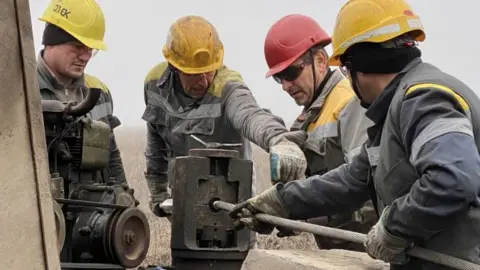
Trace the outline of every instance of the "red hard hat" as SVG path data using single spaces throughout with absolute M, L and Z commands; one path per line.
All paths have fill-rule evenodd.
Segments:
M 322 43 L 325 47 L 331 43 L 331 38 L 320 26 L 315 20 L 308 16 L 297 14 L 291 14 L 282 18 L 272 25 L 267 34 L 264 45 L 264 53 L 269 70 L 266 75 L 266 78 L 283 70 L 291 64 L 300 56 L 311 47 L 317 44 Z

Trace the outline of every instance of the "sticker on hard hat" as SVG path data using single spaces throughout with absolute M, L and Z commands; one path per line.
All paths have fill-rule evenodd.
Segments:
M 55 12 L 61 15 L 61 16 L 67 18 L 65 19 L 69 19 L 68 16 L 71 12 L 70 10 L 69 12 L 69 10 L 65 8 L 60 5 L 56 4 L 54 9 L 54 13 Z

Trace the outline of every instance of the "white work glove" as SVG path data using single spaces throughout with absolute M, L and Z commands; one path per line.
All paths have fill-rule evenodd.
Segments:
M 302 131 L 295 131 L 278 135 L 270 140 L 270 150 L 271 180 L 273 184 L 280 182 L 285 183 L 294 180 L 305 178 L 305 173 L 307 166 L 306 158 L 303 152 L 299 146 L 306 140 L 307 134 Z
M 369 256 L 375 259 L 377 259 L 393 264 L 404 264 L 408 263 L 409 259 L 405 251 L 407 249 L 413 247 L 413 245 L 404 239 L 394 236 L 385 229 L 384 222 L 390 208 L 388 205 L 384 210 L 379 220 L 371 229 L 367 235 L 363 243 L 366 251 Z
M 288 218 L 289 214 L 288 210 L 285 207 L 279 195 L 278 190 L 282 188 L 283 184 L 280 183 L 267 189 L 260 194 L 236 205 L 229 213 L 230 217 L 234 220 L 233 223 L 236 230 L 244 229 L 242 228 L 245 227 L 260 234 L 270 234 L 276 226 L 259 221 L 255 217 L 256 214 L 262 213 L 284 218 Z M 279 234 L 288 234 L 283 232 L 282 228 L 277 227 Z
M 167 217 L 171 215 L 165 212 L 159 207 L 161 203 L 170 198 L 171 198 L 167 187 L 168 185 L 166 181 L 158 181 L 158 179 L 151 177 L 146 177 L 147 183 L 149 189 L 150 195 L 149 208 L 156 216 L 161 217 Z

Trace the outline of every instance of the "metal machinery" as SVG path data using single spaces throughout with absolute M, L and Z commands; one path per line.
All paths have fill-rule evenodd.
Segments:
M 245 229 L 238 231 L 234 229 L 232 221 L 227 212 L 216 209 L 212 204 L 219 200 L 235 204 L 251 197 L 253 164 L 251 160 L 241 159 L 239 151 L 232 149 L 241 145 L 239 144 L 204 143 L 195 136 L 191 136 L 202 143 L 203 148 L 190 148 L 188 156 L 180 156 L 170 161 L 168 178 L 172 186 L 172 196 L 173 200 L 171 222 L 171 244 L 172 266 L 165 269 L 185 270 L 189 269 L 204 270 L 239 270 L 254 240 L 254 235 L 249 230 Z
M 125 183 L 117 183 L 114 178 L 108 176 L 107 168 L 109 163 L 110 147 L 110 128 L 108 124 L 90 119 L 85 115 L 95 106 L 101 93 L 101 89 L 90 89 L 85 99 L 79 104 L 65 104 L 55 100 L 41 100 L 51 180 L 51 187 L 57 232 L 58 246 L 62 269 L 121 269 L 137 267 L 145 258 L 149 247 L 150 233 L 148 221 L 144 213 L 136 207 L 138 202 L 133 195 L 134 191 Z

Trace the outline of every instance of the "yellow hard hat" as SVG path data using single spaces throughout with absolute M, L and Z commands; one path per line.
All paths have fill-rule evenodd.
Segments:
M 332 45 L 333 53 L 327 63 L 332 66 L 336 66 L 340 65 L 339 57 L 350 47 L 356 43 L 367 42 L 381 43 L 402 35 L 409 32 L 412 32 L 414 39 L 420 42 L 425 40 L 425 34 L 422 23 L 418 15 L 415 14 L 409 4 L 403 0 L 349 0 L 341 9 L 337 17 L 332 37 Z
M 105 51 L 107 48 L 105 42 L 103 41 L 105 32 L 105 21 L 103 12 L 95 0 L 52 0 L 47 8 L 39 19 L 40 20 L 55 25 L 70 34 L 89 48 L 101 50 Z
M 224 52 L 223 45 L 215 28 L 210 22 L 199 16 L 195 16 L 191 15 L 180 18 L 170 27 L 167 37 L 167 41 L 162 50 L 165 58 L 169 63 L 181 71 L 188 74 L 196 74 L 210 72 L 219 69 L 223 62 Z

